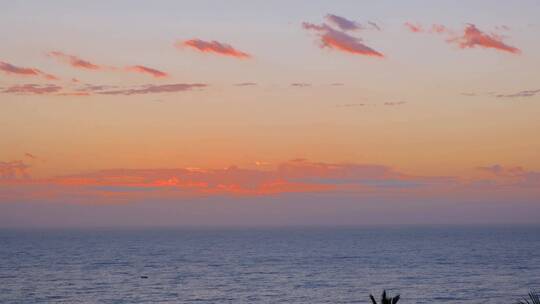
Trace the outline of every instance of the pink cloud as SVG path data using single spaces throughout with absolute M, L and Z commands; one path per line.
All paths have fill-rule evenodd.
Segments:
M 514 54 L 520 54 L 522 50 L 504 43 L 502 36 L 495 34 L 488 34 L 480 30 L 473 24 L 468 24 L 466 28 L 464 29 L 462 34 L 457 34 L 445 26 L 440 24 L 433 24 L 429 30 L 424 30 L 422 26 L 418 24 L 413 24 L 407 21 L 405 25 L 410 31 L 416 33 L 425 32 L 435 34 L 441 34 L 449 36 L 447 42 L 452 43 L 456 43 L 461 49 L 481 47 L 482 48 L 489 48 Z
M 103 68 L 102 66 L 93 63 L 87 60 L 85 60 L 73 55 L 69 55 L 59 51 L 53 51 L 48 53 L 48 56 L 55 58 L 61 61 L 62 62 L 66 63 L 75 68 L 90 70 L 99 70 Z
M 414 33 L 419 33 L 424 31 L 421 25 L 418 24 L 414 24 L 410 22 L 405 22 L 404 25 L 407 29 Z
M 43 85 L 37 84 L 24 84 L 22 85 L 14 85 L 3 90 L 2 93 L 21 94 L 25 94 L 42 95 L 47 94 L 56 93 L 62 90 L 62 87 L 57 85 L 47 84 Z
M 140 65 L 135 65 L 137 66 L 132 66 L 127 68 L 127 70 L 132 72 L 146 74 L 152 76 L 156 78 L 165 78 L 169 76 L 168 74 L 162 71 L 144 66 Z
M 55 76 L 51 74 L 46 73 L 36 68 L 31 68 L 19 67 L 6 62 L 0 61 L 0 71 L 2 71 L 7 74 L 11 75 L 32 76 L 39 76 L 44 78 L 48 80 L 58 80 L 58 77 Z
M 520 54 L 521 50 L 515 47 L 509 45 L 503 42 L 501 36 L 494 34 L 487 34 L 478 29 L 474 24 L 469 24 L 465 29 L 463 34 L 464 35 L 456 39 L 450 41 L 458 43 L 459 47 L 463 49 L 468 48 L 482 47 L 483 48 L 490 48 L 514 54 Z
M 320 39 L 320 44 L 321 48 L 329 48 L 352 54 L 379 57 L 384 57 L 383 54 L 369 47 L 363 43 L 361 38 L 350 35 L 341 29 L 335 29 L 324 23 L 320 25 L 305 22 L 301 25 L 305 29 L 317 33 Z
M 176 43 L 176 47 L 189 47 L 204 53 L 211 53 L 243 59 L 251 58 L 251 55 L 245 52 L 240 51 L 228 44 L 215 41 L 206 41 L 198 39 L 192 39 L 184 41 L 180 41 Z

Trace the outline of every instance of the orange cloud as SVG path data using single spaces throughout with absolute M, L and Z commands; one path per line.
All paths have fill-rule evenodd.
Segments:
M 138 73 L 147 74 L 156 78 L 165 78 L 169 76 L 168 74 L 162 71 L 144 66 L 140 65 L 135 65 L 137 66 L 132 66 L 127 68 L 128 71 L 130 71 Z
M 320 39 L 320 44 L 321 48 L 329 48 L 352 54 L 379 57 L 384 57 L 383 54 L 365 45 L 360 38 L 352 36 L 345 32 L 342 28 L 358 28 L 341 21 L 335 21 L 338 19 L 332 18 L 332 22 L 337 25 L 338 29 L 333 28 L 325 23 L 319 25 L 306 22 L 302 23 L 303 28 L 310 31 L 316 32 Z
M 223 43 L 216 41 L 205 41 L 198 39 L 192 39 L 184 41 L 180 41 L 176 43 L 176 47 L 188 47 L 192 48 L 201 52 L 213 53 L 221 55 L 235 57 L 240 59 L 244 59 L 251 58 L 250 54 L 240 51 L 228 44 Z
M 41 95 L 45 94 L 56 93 L 62 90 L 61 86 L 49 84 L 44 85 L 34 84 L 24 84 L 22 85 L 14 85 L 3 90 L 2 93 L 21 94 L 28 94 Z
M 451 40 L 451 42 L 457 42 L 460 48 L 464 49 L 467 48 L 476 48 L 474 47 L 490 48 L 514 54 L 518 54 L 521 53 L 521 50 L 517 48 L 504 43 L 499 35 L 493 34 L 487 34 L 481 31 L 473 24 L 469 24 L 465 29 L 463 34 L 464 35 L 456 39 Z
M 85 60 L 73 55 L 69 55 L 59 51 L 53 51 L 48 53 L 48 56 L 55 58 L 63 62 L 68 64 L 73 67 L 76 68 L 91 70 L 98 70 L 103 68 L 102 66 L 92 63 L 89 61 Z
M 6 62 L 0 61 L 0 70 L 9 75 L 33 76 L 40 76 L 48 80 L 58 80 L 58 77 L 55 76 L 51 74 L 46 73 L 38 69 L 34 68 L 29 68 L 19 67 Z

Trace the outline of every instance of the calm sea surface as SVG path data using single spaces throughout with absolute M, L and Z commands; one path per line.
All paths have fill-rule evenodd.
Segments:
M 368 303 L 368 293 L 380 293 L 383 288 L 402 295 L 401 303 L 512 303 L 532 289 L 540 290 L 540 227 L 500 227 L 316 228 L 250 229 L 112 230 L 0 230 L 0 303 Z

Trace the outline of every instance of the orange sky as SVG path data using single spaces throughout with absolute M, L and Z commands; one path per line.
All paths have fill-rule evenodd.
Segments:
M 366 179 L 361 169 L 323 181 L 326 173 L 306 171 L 301 183 L 279 170 L 294 159 L 306 159 L 302 163 L 329 166 L 381 166 L 399 175 L 384 180 L 402 195 L 404 175 L 422 179 L 452 178 L 452 183 L 425 185 L 406 193 L 406 201 L 429 194 L 432 200 L 460 197 L 472 199 L 497 189 L 524 203 L 538 203 L 540 160 L 540 93 L 539 84 L 540 48 L 536 20 L 539 4 L 528 0 L 518 8 L 508 3 L 481 1 L 466 8 L 446 2 L 433 6 L 417 0 L 406 6 L 388 1 L 367 5 L 348 0 L 338 4 L 319 2 L 293 5 L 281 13 L 283 2 L 221 6 L 219 17 L 200 2 L 181 3 L 165 1 L 158 7 L 119 1 L 105 10 L 98 4 L 67 4 L 54 1 L 48 5 L 40 3 L 9 3 L 0 15 L 0 65 L 0 200 L 6 202 L 67 201 L 66 195 L 74 195 L 76 201 L 108 201 L 110 190 L 96 191 L 93 186 L 142 188 L 167 186 L 139 196 L 151 201 L 162 196 L 179 201 L 185 196 L 169 192 L 169 187 L 193 188 L 173 181 L 181 180 L 180 168 L 198 168 L 218 172 L 232 166 L 271 176 L 252 187 L 244 171 L 230 175 L 201 176 L 190 182 L 206 184 L 207 190 L 194 192 L 205 196 L 237 194 L 260 196 L 295 193 L 364 193 L 370 186 L 375 194 L 383 195 L 388 190 L 373 185 L 373 175 Z M 66 176 L 89 176 L 112 169 L 151 170 L 161 175 L 144 176 L 143 182 L 100 180 L 91 179 L 76 185 L 66 184 Z M 113 191 L 131 201 L 131 191 Z M 38 185 L 49 185 L 55 191 L 44 192 Z M 489 183 L 493 189 L 478 187 L 478 183 Z M 262 8 L 270 14 L 253 15 Z M 495 168 L 489 174 L 478 168 Z M 484 11 L 486 4 L 497 14 Z

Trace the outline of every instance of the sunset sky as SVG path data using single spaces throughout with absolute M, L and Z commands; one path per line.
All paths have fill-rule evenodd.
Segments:
M 282 225 L 511 223 L 539 222 L 540 210 L 540 3 L 536 1 L 416 1 L 0 1 L 0 226 L 53 226 Z

